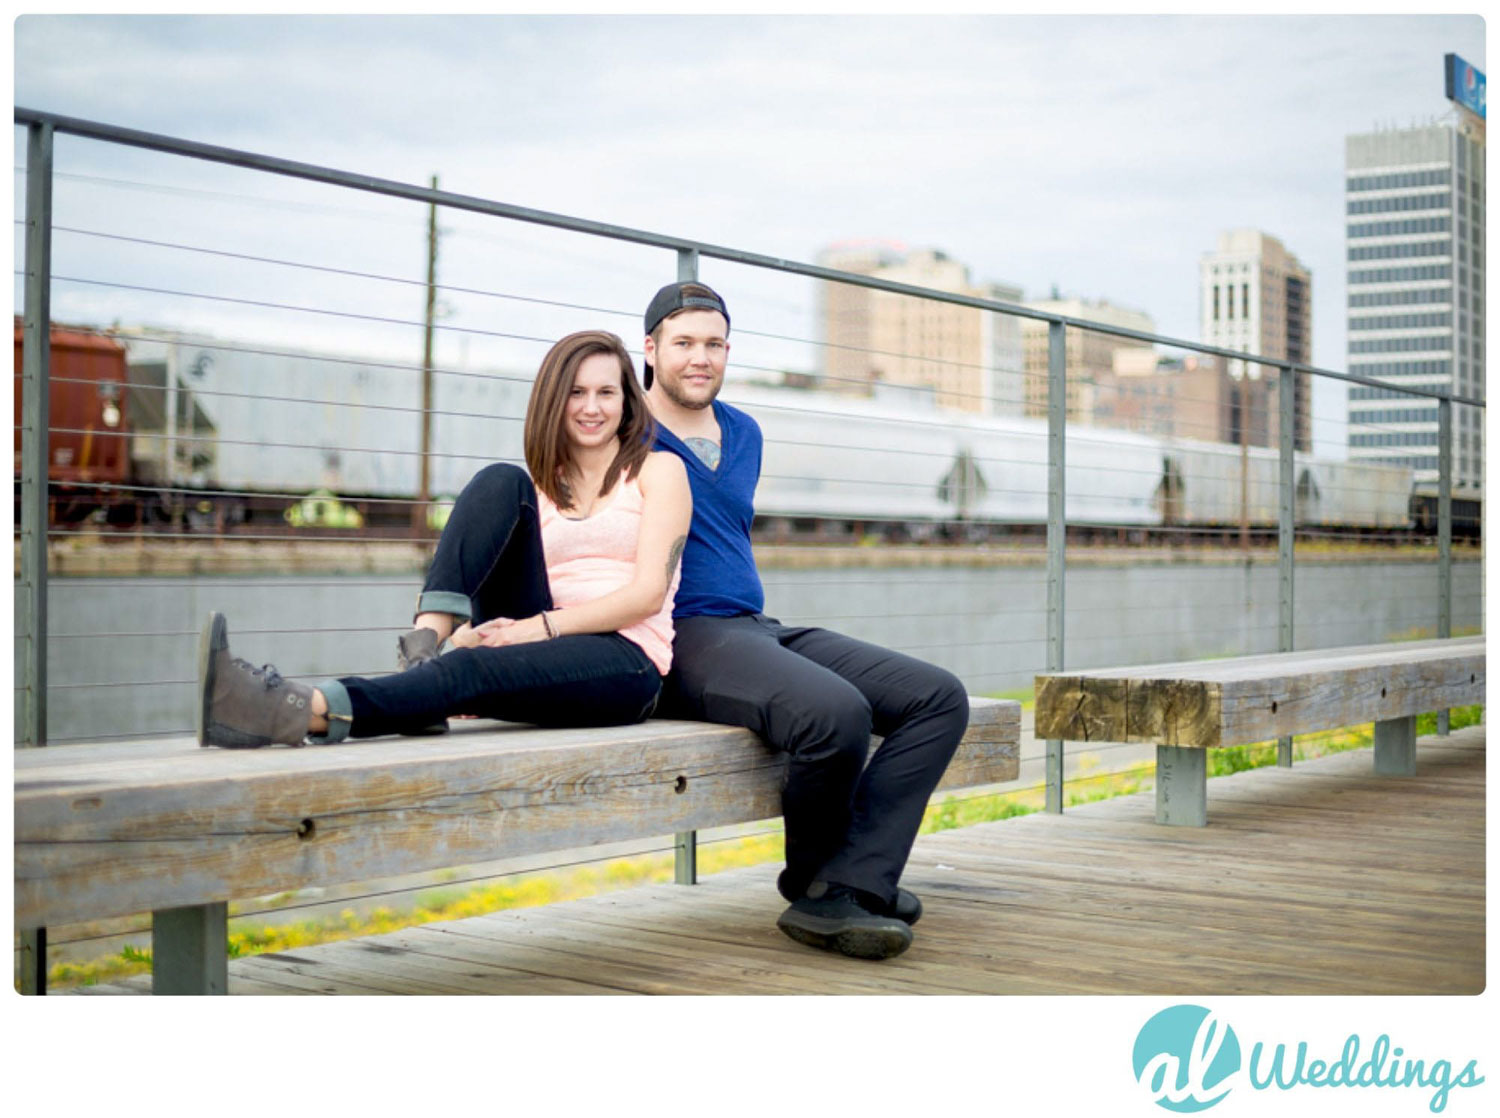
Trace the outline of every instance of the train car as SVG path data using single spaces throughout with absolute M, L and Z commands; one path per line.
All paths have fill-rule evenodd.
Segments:
M 1299 471 L 1297 486 L 1297 519 L 1299 527 L 1334 530 L 1345 529 L 1367 532 L 1407 532 L 1414 526 L 1412 514 L 1413 473 L 1410 469 L 1367 462 L 1312 459 Z
M 62 485 L 81 483 L 125 483 L 129 473 L 127 440 L 126 349 L 112 338 L 55 325 L 50 334 L 49 475 L 53 481 Z M 19 474 L 22 454 L 23 326 L 18 317 L 15 324 L 14 396 L 15 406 L 15 464 Z
M 937 409 L 913 394 L 904 404 L 810 391 L 730 386 L 723 397 L 758 419 L 766 440 L 761 481 L 756 497 L 757 514 L 767 519 L 836 521 L 911 526 L 962 525 L 1032 526 L 1046 523 L 1048 498 L 1047 423 L 1041 420 L 968 414 Z M 1069 522 L 1078 525 L 1137 528 L 1161 523 L 1158 492 L 1163 461 L 1159 441 L 1123 431 L 1071 428 L 1066 459 Z
M 160 336 L 129 339 L 131 366 L 159 369 L 159 378 L 180 397 L 189 396 L 218 432 L 211 476 L 198 478 L 177 468 L 178 480 L 227 490 L 302 493 L 318 488 L 341 494 L 392 498 L 411 497 L 417 492 L 420 467 L 421 372 L 412 366 L 303 352 L 289 353 L 216 340 Z M 521 460 L 521 425 L 531 380 L 443 371 L 434 376 L 431 493 L 456 493 L 478 468 L 494 460 Z
M 1455 488 L 1450 495 L 1452 535 L 1454 539 L 1476 542 L 1482 537 L 1483 509 L 1483 493 L 1467 488 Z M 1436 482 L 1425 481 L 1417 483 L 1411 496 L 1410 510 L 1415 529 L 1419 534 L 1429 536 L 1437 534 L 1440 511 L 1440 496 Z
M 50 332 L 50 358 L 48 468 L 52 520 L 77 520 L 94 509 L 107 505 L 115 495 L 109 487 L 128 485 L 132 476 L 128 448 L 129 413 L 126 350 L 116 339 L 54 323 Z M 15 321 L 14 399 L 15 403 L 15 475 L 18 485 L 22 467 L 23 365 L 24 328 L 19 316 Z
M 1250 447 L 1245 450 L 1231 444 L 1181 439 L 1163 440 L 1164 466 L 1163 487 L 1169 498 L 1164 505 L 1165 526 L 1216 528 L 1236 526 L 1244 519 L 1253 529 L 1275 528 L 1280 516 L 1280 455 L 1275 448 Z M 1410 528 L 1411 471 L 1395 467 L 1348 461 L 1338 462 L 1300 453 L 1294 454 L 1296 517 L 1299 526 L 1330 529 L 1345 528 L 1368 532 L 1404 531 Z M 1241 479 L 1248 466 L 1246 485 Z

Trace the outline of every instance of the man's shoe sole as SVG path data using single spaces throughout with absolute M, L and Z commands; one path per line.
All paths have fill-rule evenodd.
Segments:
M 791 938 L 806 945 L 828 950 L 835 950 L 851 958 L 884 959 L 895 957 L 905 951 L 913 941 L 913 934 L 906 924 L 898 920 L 875 917 L 864 919 L 834 919 L 788 910 L 777 920 L 778 927 Z
M 196 733 L 199 747 L 209 747 L 208 735 L 211 702 L 215 684 L 215 653 L 228 647 L 226 618 L 221 613 L 211 612 L 207 623 L 201 632 L 198 659 L 199 702 L 197 706 Z

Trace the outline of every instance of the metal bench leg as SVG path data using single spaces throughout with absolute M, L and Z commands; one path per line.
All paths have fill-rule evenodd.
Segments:
M 697 884 L 697 831 L 686 831 L 675 833 L 674 841 L 675 883 L 688 885 Z
M 1157 750 L 1156 775 L 1156 821 L 1160 824 L 1180 826 L 1206 826 L 1206 750 L 1199 748 L 1172 747 L 1158 745 Z
M 1293 737 L 1289 735 L 1278 738 L 1277 755 L 1277 767 L 1293 768 Z
M 157 995 L 227 995 L 227 902 L 204 905 L 158 910 L 153 913 L 152 940 L 153 961 L 152 974 L 152 992 Z
M 1416 771 L 1416 745 L 1415 714 L 1394 719 L 1374 722 L 1374 772 L 1384 775 L 1414 775 Z
M 24 995 L 45 995 L 47 979 L 47 931 L 45 927 L 17 929 L 20 951 L 20 993 Z

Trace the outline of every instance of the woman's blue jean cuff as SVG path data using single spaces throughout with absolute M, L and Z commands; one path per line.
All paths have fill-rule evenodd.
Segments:
M 328 730 L 322 734 L 309 734 L 307 740 L 313 744 L 333 744 L 343 741 L 348 737 L 352 724 L 352 705 L 347 689 L 338 679 L 330 679 L 315 685 L 323 694 L 327 704 Z
M 451 614 L 461 622 L 469 620 L 472 614 L 470 598 L 465 594 L 449 591 L 424 591 L 419 594 L 416 611 L 417 615 L 430 612 Z

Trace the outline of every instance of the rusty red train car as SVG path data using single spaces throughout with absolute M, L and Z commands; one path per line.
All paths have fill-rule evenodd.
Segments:
M 104 335 L 53 324 L 50 334 L 50 364 L 48 476 L 54 510 L 59 501 L 101 505 L 102 485 L 129 485 L 131 477 L 129 438 L 126 347 Z M 18 317 L 15 322 L 14 400 L 15 404 L 15 475 L 19 483 L 22 448 L 23 325 Z

